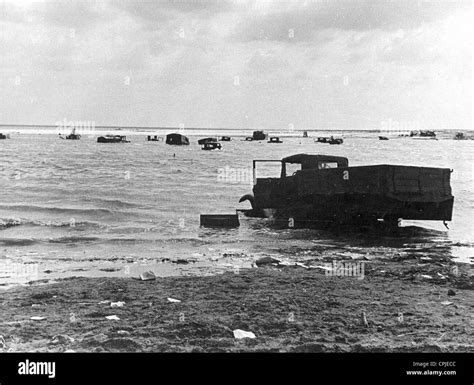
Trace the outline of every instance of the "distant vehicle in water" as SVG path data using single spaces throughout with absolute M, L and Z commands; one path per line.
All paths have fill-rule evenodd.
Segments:
M 126 136 L 120 135 L 106 135 L 104 136 L 98 137 L 97 140 L 98 143 L 129 143 L 130 141 L 126 139 Z
M 266 140 L 268 136 L 267 134 L 262 131 L 254 131 L 252 136 L 252 140 L 260 141 L 262 140 Z
M 328 143 L 332 145 L 333 144 L 341 144 L 343 143 L 343 139 L 341 138 L 335 138 L 332 136 L 331 136 L 328 142 Z
M 246 136 L 245 141 L 253 141 L 253 137 L 247 137 Z
M 268 143 L 283 143 L 283 141 L 279 139 L 281 138 L 278 137 L 270 137 Z
M 3 139 L 9 139 L 9 135 L 7 134 L 0 133 L 0 140 Z
M 341 144 L 343 143 L 343 139 L 339 137 L 329 136 L 331 137 L 318 137 L 316 141 L 315 139 L 315 142 L 322 143 L 337 144 Z
M 222 136 L 220 139 L 220 141 L 231 141 L 231 137 L 227 136 Z
M 77 129 L 73 128 L 70 134 L 69 134 L 64 137 L 63 135 L 59 134 L 60 139 L 74 140 L 78 140 L 82 137 L 81 136 L 80 134 L 76 134 L 76 130 Z
M 163 141 L 163 137 L 155 135 L 154 136 L 148 135 L 147 137 L 147 141 Z
M 416 138 L 435 139 L 436 139 L 436 134 L 434 131 L 428 130 L 423 130 L 419 131 L 411 131 L 410 133 L 410 137 Z
M 198 144 L 202 145 L 206 143 L 217 143 L 217 138 L 211 137 L 207 137 L 209 138 L 203 138 L 198 140 Z
M 309 227 L 326 223 L 331 224 L 366 224 L 382 221 L 396 227 L 399 219 L 451 221 L 454 198 L 451 194 L 450 178 L 451 170 L 446 168 L 419 167 L 381 164 L 377 165 L 349 167 L 348 159 L 344 157 L 324 155 L 297 154 L 278 160 L 253 160 L 253 193 L 242 196 L 239 202 L 249 200 L 253 208 L 245 213 L 249 216 L 271 217 L 295 227 Z M 258 178 L 257 173 L 257 164 L 264 162 L 281 162 L 280 178 Z M 298 170 L 288 175 L 287 169 L 297 164 Z
M 166 136 L 166 144 L 173 145 L 189 145 L 189 140 L 186 136 L 176 133 L 171 133 Z
M 222 147 L 220 143 L 216 142 L 206 142 L 202 144 L 202 150 L 212 150 L 219 149 L 219 151 Z
M 306 138 L 308 137 L 308 132 L 307 131 L 303 131 L 303 137 Z
M 466 140 L 473 139 L 473 136 L 469 137 L 462 132 L 458 132 L 454 137 L 455 140 Z
M 379 136 L 379 138 L 378 136 L 379 140 L 389 140 L 389 138 L 384 136 Z

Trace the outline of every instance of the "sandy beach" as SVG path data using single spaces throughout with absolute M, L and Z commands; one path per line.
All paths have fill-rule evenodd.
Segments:
M 259 267 L 205 277 L 160 277 L 151 281 L 141 281 L 132 277 L 122 278 L 95 278 L 73 277 L 46 284 L 33 283 L 1 292 L 0 350 L 14 352 L 296 352 L 472 352 L 474 337 L 474 284 L 468 270 L 454 270 L 449 260 L 426 263 L 418 258 L 398 261 L 364 261 L 364 278 L 328 276 L 324 270 L 308 263 L 306 267 L 269 264 Z M 254 332 L 256 338 L 235 339 L 234 329 Z M 105 317 L 114 315 L 119 319 L 111 321 Z M 123 302 L 122 306 L 112 307 L 112 303 Z M 169 298 L 181 301 L 171 303 Z

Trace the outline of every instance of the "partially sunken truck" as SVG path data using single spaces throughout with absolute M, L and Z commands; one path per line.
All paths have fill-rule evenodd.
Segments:
M 324 224 L 384 222 L 396 227 L 399 219 L 448 221 L 452 219 L 453 202 L 454 198 L 451 194 L 450 178 L 451 170 L 447 168 L 438 168 L 392 165 L 378 165 L 349 167 L 348 158 L 335 156 L 299 154 L 277 160 L 253 160 L 253 194 L 244 195 L 239 202 L 249 200 L 253 209 L 246 211 L 247 216 L 268 217 L 289 221 L 291 227 L 312 227 L 313 225 Z M 264 162 L 281 162 L 280 178 L 258 178 L 257 173 L 257 164 Z M 298 171 L 287 173 L 290 164 L 298 165 Z

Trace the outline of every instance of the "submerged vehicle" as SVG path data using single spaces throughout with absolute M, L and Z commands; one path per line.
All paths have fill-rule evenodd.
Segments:
M 324 155 L 297 154 L 278 160 L 253 160 L 253 194 L 244 195 L 239 202 L 249 200 L 253 208 L 245 213 L 249 216 L 267 217 L 289 221 L 291 227 L 310 227 L 324 223 L 340 224 L 345 223 L 371 223 L 381 221 L 397 227 L 399 219 L 451 221 L 454 198 L 451 194 L 450 179 L 451 170 L 447 168 L 438 168 L 392 165 L 387 164 L 349 167 L 348 159 L 344 157 Z M 263 162 L 281 162 L 280 178 L 257 178 L 257 164 Z M 287 170 L 297 164 L 298 170 L 288 175 Z
M 0 133 L 0 139 L 9 139 L 9 135 L 7 134 Z
M 98 144 L 99 143 L 128 143 L 131 142 L 126 139 L 126 136 L 120 135 L 107 135 L 99 137 L 97 139 Z
M 220 139 L 220 141 L 231 141 L 231 137 L 227 136 L 222 136 Z
M 260 141 L 262 140 L 266 140 L 268 136 L 267 134 L 262 131 L 254 131 L 252 136 L 252 140 Z
M 389 138 L 384 136 L 379 136 L 379 138 L 378 136 L 379 140 L 389 140 Z
M 316 141 L 315 139 L 315 142 L 322 143 L 337 144 L 341 144 L 343 143 L 343 139 L 332 136 L 328 137 L 318 137 Z
M 206 143 L 217 143 L 217 138 L 212 137 L 208 137 L 208 138 L 199 139 L 198 142 L 198 144 L 202 145 Z
M 210 150 L 219 149 L 219 151 L 222 147 L 220 143 L 216 142 L 206 142 L 202 144 L 202 150 Z
M 147 141 L 163 141 L 163 137 L 155 135 L 154 136 L 148 135 L 147 137 Z
M 270 137 L 268 143 L 283 143 L 283 141 L 279 139 L 281 138 L 278 137 Z
M 186 136 L 176 133 L 171 133 L 166 136 L 166 144 L 173 145 L 189 145 L 189 140 Z

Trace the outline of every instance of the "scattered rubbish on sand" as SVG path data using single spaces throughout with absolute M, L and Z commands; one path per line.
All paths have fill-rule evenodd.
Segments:
M 37 321 L 45 320 L 47 318 L 45 317 L 37 316 L 33 316 L 29 318 L 32 320 Z
M 259 267 L 264 265 L 276 263 L 280 263 L 280 261 L 272 257 L 268 256 L 260 258 L 254 262 Z
M 454 290 L 450 289 L 449 289 L 447 294 L 449 295 L 447 296 L 455 296 L 456 294 L 456 292 Z
M 168 297 L 167 300 L 172 303 L 179 303 L 182 301 L 180 300 Z
M 255 334 L 253 332 L 249 332 L 239 329 L 235 329 L 237 330 L 233 330 L 234 337 L 237 339 L 249 338 L 254 339 L 256 338 Z
M 107 304 L 112 301 L 102 300 L 104 301 L 101 301 L 97 304 Z
M 398 314 L 398 318 L 397 319 L 399 323 L 403 323 L 404 319 L 403 313 L 399 312 Z
M 51 344 L 61 344 L 70 343 L 75 341 L 74 338 L 70 337 L 66 335 L 56 335 L 52 337 Z
M 429 279 L 433 279 L 433 277 L 428 275 L 421 275 L 422 278 Z
M 125 304 L 125 302 L 121 301 L 117 301 L 119 302 L 111 302 L 110 305 L 112 308 L 119 307 L 123 307 Z
M 364 326 L 368 328 L 369 326 L 368 320 L 367 319 L 365 311 L 364 313 L 363 311 L 361 315 L 361 319 L 363 326 Z
M 117 316 L 115 315 L 112 315 L 104 317 L 109 320 L 119 320 L 121 319 Z
M 76 313 L 70 313 L 70 317 L 69 319 L 71 323 L 76 323 L 80 321 L 81 320 L 77 318 L 75 314 Z
M 448 306 L 453 304 L 453 302 L 449 301 L 444 301 L 440 303 L 444 306 Z
M 142 281 L 156 280 L 156 275 L 151 271 L 148 271 L 143 273 L 139 276 Z

